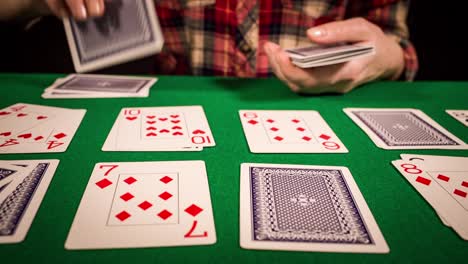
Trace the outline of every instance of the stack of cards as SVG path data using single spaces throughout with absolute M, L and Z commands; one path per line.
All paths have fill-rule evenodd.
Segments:
M 126 108 L 122 109 L 115 122 L 106 140 L 102 149 L 104 151 L 200 151 L 205 147 L 211 147 L 216 145 L 210 128 L 204 112 L 202 106 L 177 106 L 175 107 L 157 107 L 135 108 Z
M 58 160 L 14 160 L 10 161 L 0 161 L 0 243 L 18 243 L 24 240 L 54 174 L 59 162 Z
M 381 232 L 354 180 L 349 170 L 343 167 L 267 164 L 253 164 L 245 163 L 241 165 L 240 196 L 240 247 L 250 249 L 308 251 L 349 252 L 388 253 L 389 249 Z
M 416 109 L 393 108 L 347 108 L 342 109 L 372 140 L 378 147 L 385 149 L 468 149 L 468 145 L 445 129 L 421 111 Z
M 293 64 L 299 67 L 304 68 L 316 67 L 342 63 L 354 59 L 374 54 L 374 47 L 369 45 L 359 44 L 335 44 L 331 45 L 316 45 L 285 50 L 291 58 Z
M 157 80 L 156 78 L 134 77 L 122 76 L 100 75 L 72 74 L 65 78 L 60 78 L 55 81 L 54 84 L 47 88 L 42 95 L 43 98 L 111 98 L 123 97 L 148 97 L 150 88 L 152 87 Z
M 172 161 L 170 162 L 138 162 L 116 163 L 99 163 L 95 166 L 75 217 L 65 245 L 65 249 L 92 249 L 154 247 L 199 245 L 215 244 L 216 240 L 216 235 L 208 182 L 204 161 Z
M 105 1 L 105 13 L 103 17 L 95 18 L 82 22 L 76 21 L 70 18 L 64 19 L 64 25 L 75 69 L 78 72 L 87 72 L 151 55 L 160 51 L 163 44 L 163 38 L 154 7 L 153 0 L 143 0 L 139 1 L 129 0 L 122 0 L 118 1 Z
M 468 126 L 468 110 L 446 110 L 447 113 L 453 117 L 466 126 Z
M 70 109 L 19 103 L 12 106 L 0 110 L 0 154 L 15 153 L 37 153 L 64 152 L 68 147 L 87 110 L 79 109 Z
M 464 239 L 468 241 L 468 157 L 462 157 L 432 156 L 427 155 L 401 154 L 402 160 L 397 160 L 392 162 L 395 167 L 435 210 L 444 224 L 454 229 L 457 234 Z
M 240 110 L 239 113 L 244 132 L 251 152 L 254 153 L 347 153 L 348 151 L 344 145 L 327 124 L 317 111 L 292 111 L 274 110 L 270 111 L 258 110 Z

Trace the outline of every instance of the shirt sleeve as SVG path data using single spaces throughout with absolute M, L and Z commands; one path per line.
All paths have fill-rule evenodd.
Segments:
M 409 34 L 408 27 L 406 23 L 409 1 L 389 0 L 357 1 L 350 0 L 346 14 L 346 18 L 357 17 L 362 17 L 379 26 L 384 32 L 386 34 L 396 40 L 403 49 L 405 67 L 404 72 L 400 78 L 410 81 L 414 79 L 418 68 L 418 61 L 416 51 L 409 39 Z

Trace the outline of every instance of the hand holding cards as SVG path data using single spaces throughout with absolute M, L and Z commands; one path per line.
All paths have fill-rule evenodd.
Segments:
M 95 70 L 154 54 L 161 50 L 163 43 L 163 38 L 159 24 L 155 12 L 155 8 L 152 0 L 120 0 L 118 1 L 106 1 L 105 13 L 103 17 L 88 20 L 83 22 L 79 22 L 72 19 L 64 19 L 64 24 L 67 37 L 76 72 L 86 72 Z
M 285 51 L 290 56 L 292 63 L 299 67 L 304 68 L 317 67 L 341 63 L 365 56 L 374 55 L 374 47 L 369 45 L 361 44 L 347 44 L 339 43 L 341 44 L 325 45 L 315 45 L 291 49 L 286 49 Z

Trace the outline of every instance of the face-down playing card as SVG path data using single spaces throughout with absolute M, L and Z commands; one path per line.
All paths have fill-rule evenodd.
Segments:
M 467 149 L 468 147 L 464 142 L 452 134 L 430 118 L 421 111 L 416 109 L 380 108 L 346 108 L 342 110 L 371 138 L 378 147 L 386 149 Z
M 89 249 L 122 248 L 177 246 L 212 244 L 216 242 L 216 237 L 208 183 L 204 161 L 181 161 L 179 162 L 144 162 L 122 163 L 98 163 L 95 167 L 78 209 L 65 245 L 66 249 Z
M 374 253 L 387 253 L 389 249 L 366 203 L 348 170 L 344 167 L 266 164 L 252 164 L 244 163 L 241 167 L 240 214 L 240 241 L 241 247 L 249 249 L 258 249 L 308 251 L 363 252 Z
M 157 53 L 161 50 L 163 43 L 163 38 L 152 0 L 144 0 L 140 1 L 128 0 L 116 0 L 112 1 L 106 1 L 105 13 L 102 17 L 89 19 L 86 21 L 81 22 L 68 18 L 63 20 L 67 37 L 76 72 L 83 72 L 95 70 Z
M 57 167 L 59 162 L 58 160 L 13 160 L 8 162 L 12 165 L 22 167 L 27 171 L 26 175 L 4 199 L 0 200 L 0 243 L 18 243 L 24 240 L 39 208 L 42 200 L 46 192 Z
M 256 153 L 346 153 L 348 151 L 344 145 L 317 111 L 290 111 L 276 110 L 272 111 L 256 110 L 240 110 L 239 113 L 244 132 L 251 152 Z
M 176 107 L 157 107 L 135 108 L 123 108 L 110 132 L 102 149 L 105 151 L 166 151 L 172 150 L 177 151 L 195 151 L 200 150 L 204 147 L 214 146 L 215 142 L 203 109 L 201 106 L 180 106 Z
M 0 153 L 31 153 L 54 152 L 65 152 L 83 118 L 86 110 L 78 109 L 69 109 L 45 106 L 18 103 L 1 111 L 1 113 L 8 113 L 9 116 L 4 118 L 8 121 L 12 118 L 30 118 L 20 121 L 6 123 L 5 127 L 0 128 L 5 132 L 0 132 Z

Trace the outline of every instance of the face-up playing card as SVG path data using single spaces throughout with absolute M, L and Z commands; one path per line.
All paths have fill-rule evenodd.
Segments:
M 323 119 L 317 111 L 284 111 L 278 110 L 274 111 L 252 110 L 240 110 L 239 113 L 244 132 L 249 145 L 250 151 L 254 153 L 346 153 L 348 150 Z
M 467 149 L 468 147 L 464 142 L 445 129 L 421 111 L 416 109 L 394 109 L 358 108 L 345 108 L 344 111 L 374 142 L 379 147 L 385 149 Z
M 63 21 L 75 68 L 77 72 L 83 72 L 95 70 L 120 63 L 157 53 L 161 50 L 163 43 L 163 38 L 152 0 L 135 1 L 133 0 L 116 0 L 105 2 L 105 13 L 102 17 L 96 18 L 91 18 L 86 21 L 82 22 L 67 18 Z
M 460 122 L 466 126 L 468 126 L 468 110 L 446 110 L 446 112 Z
M 240 208 L 240 241 L 241 247 L 249 249 L 259 249 L 305 251 L 354 252 L 381 253 L 388 253 L 389 249 L 376 223 L 349 170 L 344 167 L 267 164 L 254 164 L 244 163 L 241 167 Z
M 122 109 L 103 147 L 103 151 L 137 151 L 182 150 L 193 151 L 200 150 L 204 147 L 214 146 L 215 142 L 202 107 L 200 106 L 182 106 L 178 107 L 160 107 L 138 108 L 126 108 Z
M 15 186 L 14 190 L 8 193 L 5 199 L 0 201 L 0 243 L 18 243 L 24 240 L 43 198 L 45 194 L 59 162 L 58 160 L 16 160 L 12 161 L 8 161 L 11 165 L 24 167 L 27 172 L 26 176 L 22 178 L 21 182 Z
M 212 244 L 216 242 L 216 236 L 207 177 L 204 161 L 176 161 L 174 162 L 143 162 L 121 163 L 100 163 L 96 164 L 80 204 L 65 245 L 65 249 L 89 249 L 122 248 L 177 246 Z
M 54 152 L 65 152 L 83 118 L 86 110 L 76 109 L 68 109 L 19 103 L 0 111 L 4 113 L 8 113 L 12 110 L 21 109 L 15 112 L 12 111 L 9 115 L 14 116 L 21 115 L 25 117 L 32 116 L 27 124 L 18 122 L 6 123 L 2 130 L 5 131 L 0 134 L 0 153 L 31 153 Z M 8 120 L 10 117 L 6 117 Z
M 468 239 L 468 200 L 467 196 L 468 192 L 468 158 L 458 157 L 447 157 L 407 154 L 402 156 L 403 160 L 392 161 L 393 164 L 408 181 L 429 203 L 437 212 L 460 236 L 466 240 Z

